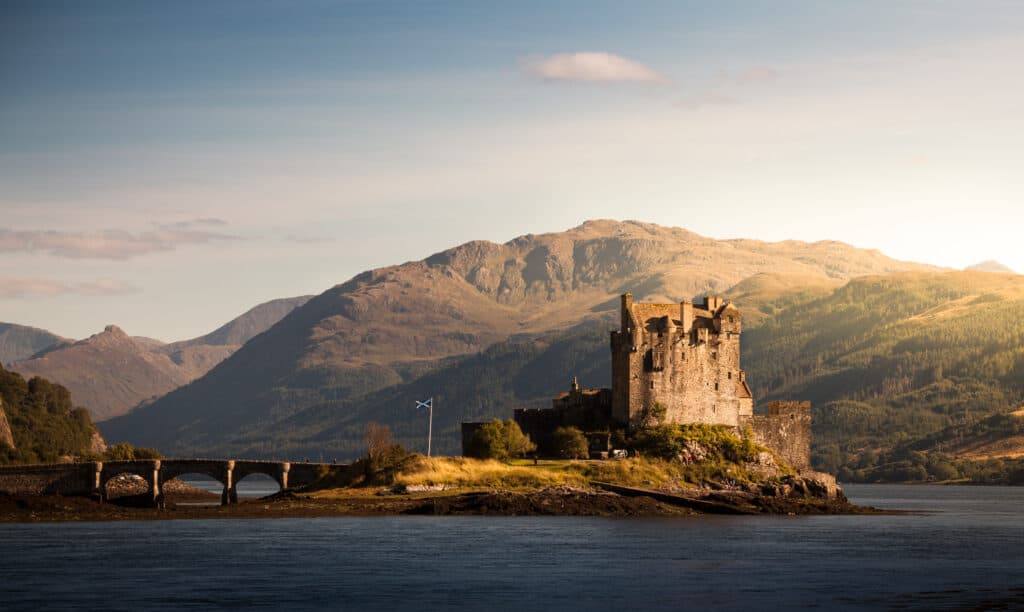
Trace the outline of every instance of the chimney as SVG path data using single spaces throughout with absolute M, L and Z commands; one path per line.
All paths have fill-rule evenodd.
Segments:
M 680 304 L 680 311 L 681 331 L 684 335 L 688 335 L 691 331 L 693 324 L 693 304 L 689 301 L 682 301 Z
M 621 332 L 624 333 L 628 332 L 630 327 L 630 323 L 632 316 L 631 312 L 633 303 L 632 293 L 626 293 L 621 296 Z

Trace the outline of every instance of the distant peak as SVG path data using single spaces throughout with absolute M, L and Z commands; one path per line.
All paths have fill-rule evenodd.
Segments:
M 111 324 L 104 327 L 104 333 L 106 333 L 123 336 L 127 336 L 127 334 L 119 327 L 115 325 Z
M 1008 273 L 1015 274 L 1016 272 L 1007 266 L 995 260 L 987 260 L 966 268 L 967 271 L 975 271 L 999 273 Z

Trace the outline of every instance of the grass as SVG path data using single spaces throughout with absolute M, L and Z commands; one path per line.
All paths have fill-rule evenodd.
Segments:
M 535 466 L 530 462 L 505 463 L 494 460 L 480 460 L 461 457 L 441 458 L 420 456 L 408 466 L 395 474 L 395 483 L 401 485 L 446 485 L 460 487 L 481 487 L 511 489 L 566 485 L 580 486 L 586 484 L 586 480 L 580 472 L 571 469 L 571 462 L 548 462 Z
M 697 485 L 709 480 L 747 480 L 751 477 L 739 465 L 718 461 L 710 461 L 700 464 L 686 464 L 649 458 L 595 461 L 547 460 L 534 464 L 532 460 L 514 460 L 508 463 L 492 460 L 483 460 L 461 457 L 427 457 L 416 455 L 407 459 L 384 480 L 352 480 L 323 487 L 353 492 L 402 485 L 444 486 L 458 490 L 488 489 L 520 490 L 559 486 L 587 487 L 596 481 L 636 487 L 667 488 L 689 485 Z

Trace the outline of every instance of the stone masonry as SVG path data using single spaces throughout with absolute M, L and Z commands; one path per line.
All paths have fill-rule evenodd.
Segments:
M 772 450 L 791 466 L 800 471 L 810 470 L 811 412 L 811 402 L 775 401 L 768 404 L 768 415 L 755 415 L 752 420 L 751 427 L 753 438 L 756 442 Z
M 740 365 L 740 340 L 743 318 L 735 306 L 719 297 L 706 297 L 702 303 L 654 304 L 634 303 L 631 294 L 621 296 L 621 328 L 611 333 L 612 369 L 612 414 L 615 420 L 633 427 L 646 424 L 659 406 L 666 410 L 661 422 L 719 424 L 737 427 L 753 416 L 753 398 Z

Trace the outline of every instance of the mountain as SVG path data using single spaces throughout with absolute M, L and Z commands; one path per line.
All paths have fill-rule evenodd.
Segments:
M 309 301 L 314 296 L 301 296 L 297 297 L 276 299 L 257 305 L 219 328 L 203 336 L 187 341 L 172 343 L 166 346 L 165 351 L 172 352 L 184 346 L 208 345 L 213 346 L 241 346 L 257 335 L 265 331 L 279 321 L 291 311 Z
M 106 446 L 91 421 L 87 411 L 73 407 L 70 392 L 65 388 L 38 377 L 27 381 L 19 375 L 0 367 L 0 464 L 11 463 L 45 463 L 63 460 L 66 456 L 102 452 Z
M 1007 266 L 995 260 L 989 260 L 970 266 L 965 270 L 970 271 L 991 272 L 998 273 L 1007 273 L 1014 274 L 1015 272 Z
M 59 382 L 69 388 L 78 402 L 87 407 L 94 419 L 99 421 L 123 414 L 142 402 L 152 400 L 204 374 L 239 348 L 242 344 L 269 327 L 293 308 L 304 303 L 308 296 L 276 300 L 259 305 L 211 333 L 192 340 L 168 344 L 148 338 L 130 337 L 117 326 L 109 326 L 102 332 L 81 341 L 59 345 L 33 358 L 13 363 L 10 368 L 28 377 L 39 376 Z
M 186 374 L 180 371 L 169 357 L 137 343 L 118 327 L 110 325 L 101 333 L 49 352 L 39 357 L 13 364 L 12 369 L 27 377 L 39 376 L 56 381 L 70 389 L 78 402 L 87 407 L 97 421 L 121 414 L 144 399 L 165 393 L 189 381 Z
M 579 325 L 607 326 L 617 313 L 620 293 L 631 291 L 638 300 L 675 301 L 732 288 L 763 300 L 764 314 L 784 308 L 789 288 L 806 285 L 810 295 L 817 295 L 853 277 L 911 270 L 932 271 L 931 266 L 895 261 L 879 253 L 835 242 L 763 242 L 751 240 L 714 240 L 680 229 L 635 222 L 593 221 L 565 232 L 520 237 L 503 244 L 473 241 L 418 261 L 365 272 L 307 302 L 199 379 L 126 416 L 102 425 L 109 437 L 157 447 L 169 453 L 188 451 L 288 448 L 283 442 L 305 409 L 334 410 L 338 423 L 380 399 L 376 394 L 447 370 L 498 343 L 535 340 L 541 343 Z M 340 439 L 326 448 L 341 449 L 350 442 Z M 330 423 L 320 422 L 317 431 L 330 431 Z M 494 393 L 507 381 L 495 380 Z
M 821 469 L 836 471 L 846 480 L 870 480 L 882 474 L 873 472 L 894 460 L 893 451 L 925 449 L 913 444 L 948 428 L 1013 411 L 1024 403 L 1024 276 L 976 272 L 947 272 L 927 274 L 916 273 L 855 279 L 827 297 L 788 308 L 745 334 L 744 365 L 757 399 L 800 398 L 814 401 L 814 464 Z
M 743 363 L 760 406 L 774 397 L 814 400 L 814 463 L 817 468 L 838 471 L 845 480 L 861 481 L 967 477 L 980 482 L 1016 482 L 1013 464 L 992 461 L 1024 456 L 1024 380 L 1024 284 L 1020 276 L 985 273 L 908 273 L 857 278 L 833 290 L 823 287 L 800 292 L 797 281 L 768 275 L 739 283 L 732 292 L 746 297 L 738 303 L 744 313 L 772 310 L 775 314 L 745 328 Z M 209 453 L 251 456 L 346 457 L 361 453 L 366 422 L 388 423 L 399 441 L 419 450 L 426 446 L 426 414 L 414 409 L 416 399 L 435 398 L 433 447 L 440 453 L 458 453 L 460 421 L 507 417 L 514 407 L 543 407 L 577 375 L 584 386 L 607 386 L 611 374 L 607 331 L 616 324 L 612 312 L 569 329 L 533 337 L 518 336 L 501 341 L 478 353 L 447 360 L 425 375 L 362 395 L 324 401 L 280 418 L 240 421 L 241 412 L 216 412 L 183 427 L 181 414 L 163 412 L 146 415 L 151 431 L 180 430 L 188 433 L 176 447 L 170 437 L 161 438 L 184 454 Z M 776 298 L 779 286 L 792 286 L 794 291 Z
M 42 351 L 52 348 L 68 341 L 63 338 L 45 330 L 8 323 L 0 323 L 0 365 L 9 364 L 15 361 L 27 359 Z

